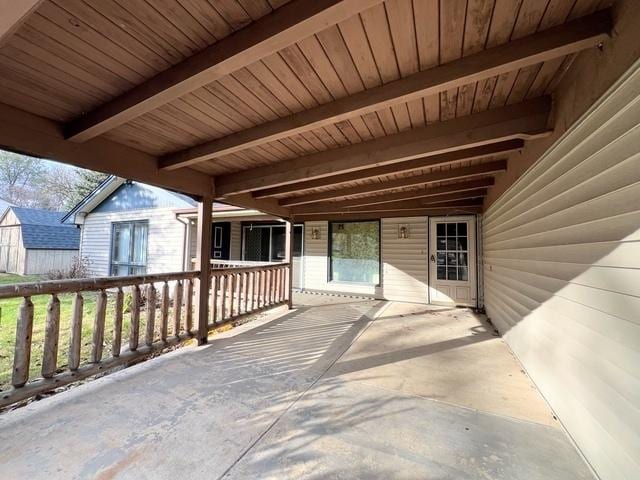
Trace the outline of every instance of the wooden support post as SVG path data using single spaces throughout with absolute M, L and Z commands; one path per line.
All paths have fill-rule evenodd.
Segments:
M 77 292 L 74 299 L 71 329 L 71 337 L 69 345 L 69 368 L 72 372 L 79 368 L 81 351 L 82 333 L 82 323 L 84 299 L 80 292 Z
M 47 309 L 45 331 L 45 338 L 44 343 L 42 368 L 41 373 L 44 378 L 51 378 L 55 373 L 57 366 L 58 340 L 59 336 L 60 314 L 60 302 L 57 295 L 53 294 L 48 304 Z
M 197 242 L 197 254 L 196 267 L 200 272 L 198 286 L 197 304 L 198 306 L 198 327 L 197 340 L 199 345 L 207 343 L 208 331 L 208 305 L 211 269 L 210 263 L 211 251 L 212 198 L 210 197 L 203 197 L 198 205 Z
M 293 309 L 293 297 L 292 293 L 293 283 L 293 259 L 294 237 L 294 231 L 295 231 L 293 219 L 286 220 L 285 250 L 285 260 L 289 265 L 286 277 L 286 299 L 288 303 L 288 308 Z
M 150 283 L 147 288 L 147 320 L 146 325 L 145 344 L 150 347 L 153 343 L 155 330 L 156 298 L 156 291 L 153 283 Z
M 97 295 L 96 300 L 96 309 L 93 329 L 92 338 L 91 363 L 99 363 L 102 358 L 104 339 L 105 320 L 107 303 L 107 295 L 105 290 L 100 290 Z
M 121 352 L 122 338 L 123 313 L 124 307 L 124 295 L 121 287 L 118 287 L 115 298 L 115 306 L 114 325 L 112 349 L 112 357 L 119 357 Z
M 32 342 L 32 335 L 34 312 L 34 307 L 30 297 L 25 296 L 19 308 L 16 329 L 16 337 L 14 359 L 14 367 L 12 377 L 12 385 L 15 387 L 21 387 L 25 385 L 28 380 L 29 376 L 30 359 Z

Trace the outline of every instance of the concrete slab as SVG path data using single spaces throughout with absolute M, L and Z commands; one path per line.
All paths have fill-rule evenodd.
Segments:
M 425 398 L 429 391 L 419 383 L 434 381 L 447 402 L 466 401 L 472 392 L 461 387 L 446 388 L 443 378 L 423 376 L 421 358 L 440 354 L 432 352 L 400 359 L 395 354 L 400 347 L 417 348 L 412 337 L 431 338 L 421 330 L 436 327 L 425 320 L 413 323 L 394 314 L 394 309 L 413 308 L 369 300 L 320 298 L 296 297 L 313 304 L 273 321 L 247 325 L 216 338 L 209 346 L 182 349 L 0 416 L 0 478 L 58 479 L 233 478 L 352 478 L 375 477 L 398 478 L 589 478 L 587 469 L 560 429 L 514 419 L 509 405 L 508 416 L 488 413 Z M 449 356 L 482 342 L 449 349 Z M 400 386 L 389 380 L 394 374 L 406 377 Z M 412 339 L 384 338 L 383 331 Z M 399 370 L 388 370 L 393 363 L 406 364 Z M 523 392 L 520 407 L 527 407 Z M 459 388 L 465 395 L 453 395 Z

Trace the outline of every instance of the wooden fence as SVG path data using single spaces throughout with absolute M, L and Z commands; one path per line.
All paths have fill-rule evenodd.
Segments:
M 0 299 L 22 298 L 17 315 L 13 365 L 10 382 L 13 388 L 1 392 L 0 408 L 32 396 L 116 367 L 130 365 L 164 348 L 184 342 L 197 334 L 197 314 L 195 310 L 199 271 L 138 276 L 48 281 L 0 286 Z M 208 329 L 210 330 L 243 316 L 288 302 L 290 271 L 288 263 L 238 268 L 212 268 L 209 295 Z M 33 375 L 32 351 L 33 343 L 34 309 L 33 296 L 49 296 L 46 308 L 40 375 Z M 89 353 L 82 358 L 82 350 L 85 297 L 95 295 L 95 304 Z M 61 331 L 60 294 L 73 295 L 69 332 Z M 68 351 L 66 365 L 58 361 L 59 346 L 63 335 L 68 335 Z M 112 326 L 111 338 L 104 338 L 108 304 Z M 123 339 L 123 322 L 126 313 L 129 317 L 128 339 Z M 109 350 L 110 356 L 105 355 L 105 346 Z

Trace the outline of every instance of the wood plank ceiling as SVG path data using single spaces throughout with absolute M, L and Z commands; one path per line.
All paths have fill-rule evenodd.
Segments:
M 221 199 L 243 206 L 257 206 L 271 213 L 310 217 L 327 213 L 370 214 L 393 211 L 477 212 L 494 176 L 517 159 L 517 150 L 547 131 L 548 99 L 578 51 L 599 44 L 609 31 L 607 12 L 593 13 L 611 6 L 608 0 L 346 0 L 340 1 L 264 0 L 44 0 L 0 45 L 0 102 L 57 123 L 67 134 L 66 142 L 90 146 L 94 137 L 143 152 L 155 159 L 162 185 L 171 188 L 169 170 L 213 176 Z M 9 148 L 43 154 L 33 147 L 1 137 L 0 142 Z

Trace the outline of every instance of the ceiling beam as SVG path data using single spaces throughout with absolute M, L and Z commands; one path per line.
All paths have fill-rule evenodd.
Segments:
M 336 185 L 388 175 L 404 173 L 450 164 L 459 161 L 471 160 L 494 155 L 502 155 L 517 151 L 524 147 L 524 141 L 519 139 L 494 143 L 422 158 L 396 163 L 315 179 L 252 192 L 253 198 L 265 198 L 278 195 L 290 195 L 313 189 Z
M 0 104 L 0 148 L 37 157 L 53 160 L 83 168 L 116 175 L 120 177 L 138 181 L 200 197 L 214 195 L 214 182 L 209 175 L 190 169 L 173 172 L 162 171 L 157 168 L 157 158 L 153 156 L 121 144 L 104 139 L 94 139 L 82 144 L 67 141 L 64 138 L 62 125 L 53 121 L 4 104 Z
M 290 209 L 287 207 L 280 206 L 276 200 L 272 199 L 256 199 L 247 193 L 230 196 L 225 198 L 225 203 L 239 207 L 242 207 L 246 209 L 255 209 L 268 214 L 287 219 L 291 217 Z
M 328 201 L 358 195 L 371 195 L 379 192 L 403 188 L 427 185 L 431 183 L 463 179 L 481 175 L 489 175 L 506 170 L 508 161 L 501 160 L 491 162 L 465 167 L 434 172 L 422 175 L 412 176 L 384 182 L 378 182 L 326 191 L 304 195 L 287 199 L 285 206 L 290 207 L 294 205 L 299 205 L 324 201 Z
M 446 202 L 435 204 L 426 204 L 421 200 L 413 200 L 391 204 L 385 204 L 346 208 L 340 207 L 338 202 L 335 203 L 336 207 L 327 206 L 324 211 L 316 211 L 313 209 L 304 209 L 300 208 L 292 210 L 292 215 L 296 218 L 303 215 L 320 215 L 342 213 L 361 213 L 384 212 L 402 212 L 408 210 L 427 209 L 436 210 L 455 208 L 482 207 L 482 198 L 476 198 Z
M 377 194 L 370 196 L 355 198 L 351 200 L 343 200 L 341 203 L 345 206 L 353 206 L 370 205 L 382 203 L 432 197 L 442 198 L 449 194 L 488 187 L 493 185 L 495 181 L 493 177 L 489 177 L 465 182 L 459 182 L 431 188 L 423 188 L 395 193 L 385 194 Z M 317 206 L 317 203 L 312 204 Z
M 343 213 L 332 213 L 313 215 L 299 215 L 293 217 L 294 221 L 299 222 L 322 221 L 343 221 L 370 220 L 384 218 L 436 216 L 479 214 L 484 210 L 481 206 L 474 206 L 461 208 L 460 207 L 440 208 L 421 208 L 413 210 L 395 211 L 387 211 L 379 212 L 375 211 L 369 212 Z
M 68 139 L 81 142 L 91 139 L 231 73 L 320 31 L 380 2 L 382 0 L 293 0 L 269 14 L 176 65 L 167 69 L 127 92 L 69 123 L 65 129 Z
M 550 134 L 547 124 L 551 103 L 548 96 L 458 118 L 356 144 L 317 153 L 218 177 L 216 181 L 217 196 L 222 197 L 232 194 L 257 190 L 379 166 L 413 159 L 423 156 L 434 155 L 514 139 L 530 139 Z
M 310 130 L 346 120 L 352 117 L 374 112 L 398 103 L 409 101 L 479 81 L 567 55 L 599 44 L 609 35 L 612 25 L 610 12 L 606 10 L 531 35 L 412 75 L 353 95 L 275 120 L 214 140 L 170 154 L 161 159 L 161 168 L 174 169 L 187 166 Z
M 43 0 L 0 0 L 0 47 L 6 44 L 13 35 L 20 27 L 39 6 Z
M 349 201 L 328 202 L 319 204 L 303 205 L 292 207 L 291 212 L 294 216 L 302 214 L 319 214 L 335 212 L 351 211 L 372 210 L 386 211 L 387 210 L 403 210 L 420 208 L 431 205 L 439 206 L 450 204 L 450 202 L 483 198 L 487 194 L 487 189 L 476 189 L 467 191 L 458 192 L 425 198 L 416 198 L 397 201 L 354 205 Z

